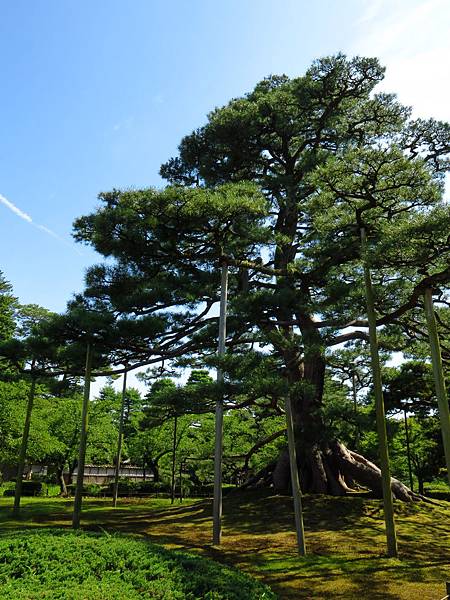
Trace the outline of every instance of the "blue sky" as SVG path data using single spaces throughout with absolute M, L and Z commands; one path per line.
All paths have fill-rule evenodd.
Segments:
M 97 193 L 114 188 L 160 185 L 159 165 L 173 155 L 182 136 L 203 123 L 208 110 L 250 90 L 263 77 L 272 73 L 302 74 L 314 58 L 341 51 L 379 57 L 388 68 L 385 89 L 398 92 L 401 100 L 416 107 L 416 114 L 450 120 L 449 98 L 450 94 L 448 24 L 450 20 L 450 3 L 446 0 L 318 0 L 314 3 L 303 0 L 175 0 L 166 3 L 161 0 L 78 0 L 0 1 L 0 267 L 22 303 L 36 303 L 61 312 L 73 292 L 82 290 L 84 269 L 100 259 L 89 249 L 71 241 L 72 221 L 78 216 L 92 211 L 97 204 Z

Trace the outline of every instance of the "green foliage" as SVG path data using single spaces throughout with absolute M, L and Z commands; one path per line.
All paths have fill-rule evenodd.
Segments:
M 432 369 L 431 365 L 421 361 L 410 361 L 401 364 L 398 368 L 393 368 L 385 369 L 383 375 L 383 380 L 385 388 L 384 395 L 387 411 L 406 410 L 410 413 L 421 416 L 426 416 L 431 411 L 436 411 L 437 407 L 437 401 L 435 395 L 435 389 Z
M 15 322 L 15 311 L 18 305 L 17 300 L 12 294 L 12 286 L 4 277 L 3 273 L 0 270 L 0 343 L 12 337 L 16 327 Z
M 83 496 L 94 497 L 99 497 L 105 494 L 107 490 L 106 486 L 104 486 L 94 483 L 88 483 L 83 485 L 82 492 Z M 76 490 L 76 484 L 67 485 L 67 493 L 70 495 L 74 495 Z
M 31 496 L 46 495 L 47 489 L 46 485 L 39 481 L 33 480 L 28 481 L 22 481 L 22 496 Z M 13 489 L 5 489 L 3 496 L 14 496 L 15 490 Z
M 128 495 L 143 494 L 141 495 L 149 494 L 149 495 L 158 493 L 170 494 L 171 488 L 169 483 L 165 483 L 161 481 L 148 481 L 136 480 L 129 478 L 119 479 L 119 494 L 127 496 Z M 113 491 L 113 482 L 108 486 L 108 490 L 111 494 Z
M 15 317 L 18 306 L 18 300 L 13 295 L 12 285 L 6 279 L 0 269 L 0 380 L 8 380 L 15 375 L 16 369 L 12 367 L 10 361 L 1 355 L 4 355 L 1 348 L 9 346 L 14 333 L 16 329 L 16 324 Z
M 124 454 L 165 478 L 169 464 L 175 416 L 180 420 L 176 442 L 177 463 L 194 455 L 206 466 L 191 466 L 190 478 L 207 481 L 211 469 L 212 411 L 217 398 L 225 398 L 225 431 L 226 477 L 231 478 L 240 468 L 255 469 L 275 457 L 283 440 L 283 400 L 290 394 L 300 440 L 310 447 L 338 436 L 351 443 L 366 425 L 367 436 L 360 441 L 372 453 L 370 410 L 358 411 L 358 400 L 367 372 L 363 361 L 351 364 L 367 334 L 356 327 L 364 326 L 365 308 L 359 228 L 365 226 L 369 238 L 367 259 L 374 271 L 374 286 L 384 345 L 392 350 L 411 349 L 420 319 L 419 304 L 423 285 L 446 285 L 450 278 L 448 236 L 450 213 L 443 199 L 443 171 L 446 166 L 448 125 L 432 121 L 410 120 L 410 112 L 391 95 L 373 92 L 385 72 L 376 59 L 338 55 L 315 61 L 302 77 L 272 76 L 256 85 L 253 91 L 211 112 L 205 125 L 181 141 L 179 155 L 161 168 L 162 175 L 171 183 L 166 189 L 116 190 L 100 194 L 101 206 L 95 213 L 76 219 L 75 237 L 100 252 L 108 261 L 88 269 L 85 294 L 74 297 L 65 315 L 48 315 L 32 305 L 22 310 L 21 328 L 8 350 L 18 366 L 33 360 L 40 373 L 64 372 L 76 376 L 83 372 L 87 341 L 94 345 L 94 370 L 165 362 L 162 368 L 221 367 L 226 375 L 222 386 L 197 372 L 185 386 L 162 380 L 155 384 L 144 401 L 127 393 Z M 58 465 L 73 464 L 78 436 L 79 398 L 73 395 L 73 386 L 46 385 L 47 398 L 39 397 L 32 426 L 29 455 Z M 109 387 L 92 402 L 88 462 L 112 463 L 121 397 Z M 228 340 L 231 351 L 218 362 L 216 353 L 219 265 L 225 260 L 230 268 Z M 6 412 L 0 419 L 0 437 L 11 457 L 17 445 L 17 423 L 10 419 L 12 404 L 0 394 Z M 0 338 L 3 322 L 10 323 L 11 304 L 0 304 Z M 342 382 L 349 376 L 359 380 L 352 401 Z M 329 351 L 347 340 L 355 343 L 346 356 Z M 0 297 L 11 303 L 11 289 L 0 279 Z M 450 322 L 444 310 L 440 327 Z M 397 383 L 403 395 L 406 381 Z M 404 315 L 412 309 L 412 321 Z
M 348 446 L 355 449 L 355 440 L 357 440 L 357 433 L 361 426 L 361 408 L 354 405 L 353 401 L 349 398 L 349 389 L 341 383 L 328 377 L 325 380 L 323 403 L 323 420 L 326 426 L 324 434 L 328 440 L 333 439 L 338 439 Z
M 54 396 L 45 385 L 38 385 L 37 390 L 26 457 L 28 462 L 48 465 L 50 469 L 57 472 L 68 466 L 73 466 L 78 456 L 79 433 L 81 410 L 81 396 L 76 393 L 67 397 Z M 22 435 L 29 385 L 24 379 L 11 382 L 0 382 L 0 462 L 12 466 L 16 464 Z M 100 398 L 92 400 L 90 408 L 90 427 L 86 459 L 88 463 L 101 464 L 112 464 L 115 456 L 117 444 L 117 405 L 114 413 L 113 406 L 100 393 Z
M 225 394 L 227 409 L 224 416 L 224 476 L 226 482 L 235 483 L 241 476 L 241 472 L 247 474 L 261 468 L 268 462 L 275 460 L 284 441 L 284 417 L 274 415 L 269 406 L 281 392 L 276 386 L 281 382 L 268 369 L 275 364 L 267 358 L 262 364 L 260 354 L 245 354 L 226 358 L 227 383 L 219 387 L 205 369 L 193 369 L 185 385 L 177 385 L 169 378 L 161 378 L 152 383 L 138 428 L 128 439 L 128 454 L 136 464 L 145 464 L 157 480 L 170 481 L 174 419 L 177 415 L 176 465 L 177 481 L 180 467 L 183 463 L 183 485 L 185 489 L 192 489 L 212 481 L 213 473 L 214 433 L 214 419 L 213 412 L 216 399 Z M 242 408 L 236 409 L 237 404 L 243 404 Z M 255 400 L 259 400 L 259 405 L 253 405 Z
M 25 416 L 25 410 L 27 399 L 29 392 L 29 385 L 25 380 L 18 381 L 0 382 L 0 462 L 11 464 L 17 459 Z
M 156 314 L 164 320 L 163 349 L 182 366 L 190 363 L 213 366 L 218 321 L 210 312 L 218 297 L 220 256 L 225 253 L 230 267 L 229 338 L 233 340 L 233 358 L 224 358 L 225 384 L 220 388 L 207 383 L 201 395 L 211 407 L 219 394 L 234 403 L 270 407 L 274 413 L 289 391 L 301 440 L 313 446 L 320 431 L 324 440 L 332 435 L 337 419 L 328 419 L 331 430 L 325 435 L 323 400 L 325 363 L 332 358 L 326 350 L 344 341 L 366 339 L 365 331 L 346 331 L 348 323 L 363 323 L 366 315 L 359 230 L 363 224 L 368 234 L 371 266 L 378 269 L 374 279 L 377 307 L 384 320 L 383 339 L 389 341 L 391 349 L 404 348 L 398 314 L 417 305 L 424 273 L 443 283 L 449 280 L 447 235 L 450 213 L 443 199 L 443 171 L 446 166 L 448 127 L 445 123 L 410 119 L 410 110 L 398 103 L 394 95 L 373 92 L 385 73 L 376 59 L 358 57 L 350 59 L 340 54 L 315 61 L 302 77 L 272 76 L 257 84 L 253 91 L 209 113 L 206 124 L 181 140 L 179 155 L 162 166 L 161 173 L 171 184 L 164 190 L 115 190 L 101 195 L 102 206 L 97 212 L 75 221 L 75 236 L 114 261 L 90 269 L 85 297 L 106 302 L 109 309 L 131 313 L 137 319 Z M 166 391 L 165 406 L 186 406 L 195 394 L 186 386 Z M 417 240 L 417 250 L 409 250 L 409 239 Z M 258 357 L 257 346 L 268 356 Z
M 412 418 L 408 419 L 408 425 L 410 433 L 411 459 L 413 472 L 417 479 L 420 491 L 424 491 L 424 482 L 431 482 L 433 479 L 444 475 L 445 467 L 445 461 L 442 444 L 442 435 L 438 417 L 429 417 L 427 418 Z
M 168 267 L 176 255 L 179 264 L 189 269 L 191 264 L 203 265 L 218 259 L 224 253 L 230 256 L 239 256 L 253 241 L 260 242 L 259 236 L 255 234 L 258 220 L 266 216 L 267 207 L 256 186 L 248 183 L 242 183 L 235 185 L 223 185 L 213 189 L 169 187 L 161 191 L 153 189 L 121 192 L 116 191 L 99 195 L 105 206 L 95 214 L 78 219 L 75 224 L 76 238 L 94 244 L 104 256 L 125 257 L 127 261 L 132 260 L 143 267 L 146 260 L 154 263 L 169 259 Z M 123 240 L 128 232 L 133 232 L 134 243 L 123 248 Z M 139 255 L 139 248 L 146 239 L 146 256 Z
M 18 533 L 0 538 L 0 553 L 2 557 L 0 568 L 0 596 L 6 600 L 49 598 L 53 600 L 101 600 L 114 597 L 129 600 L 148 598 L 175 600 L 189 599 L 220 600 L 266 600 L 275 599 L 275 595 L 266 586 L 235 570 L 203 558 L 167 550 L 155 545 L 117 535 L 98 535 L 68 532 L 61 530 L 47 530 L 38 532 Z

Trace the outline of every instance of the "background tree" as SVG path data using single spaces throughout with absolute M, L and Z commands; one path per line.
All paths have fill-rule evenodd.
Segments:
M 16 328 L 15 317 L 15 311 L 18 305 L 17 297 L 16 299 L 12 293 L 12 286 L 5 278 L 2 272 L 0 270 L 0 343 L 12 337 Z

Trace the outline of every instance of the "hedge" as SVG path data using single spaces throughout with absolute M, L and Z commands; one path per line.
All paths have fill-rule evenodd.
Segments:
M 134 600 L 143 599 L 178 600 L 275 600 L 276 596 L 268 587 L 239 571 L 207 559 L 176 551 L 170 551 L 156 545 L 121 535 L 97 534 L 49 529 L 45 530 L 9 532 L 0 537 L 0 599 L 5 600 Z

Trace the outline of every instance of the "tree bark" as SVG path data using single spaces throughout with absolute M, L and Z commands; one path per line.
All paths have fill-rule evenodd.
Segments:
M 59 484 L 60 488 L 60 496 L 66 497 L 67 495 L 67 489 L 66 482 L 64 478 L 64 470 L 65 462 L 58 465 L 57 464 L 56 474 L 57 480 Z
M 153 475 L 153 481 L 156 483 L 160 481 L 160 478 L 159 469 L 157 461 L 156 461 L 149 459 L 146 463 Z
M 368 488 L 378 496 L 382 498 L 382 482 L 380 469 L 374 464 L 361 455 L 347 448 L 339 440 L 328 440 L 326 433 L 326 426 L 321 415 L 325 361 L 317 343 L 318 352 L 307 352 L 303 363 L 296 362 L 291 355 L 284 354 L 286 369 L 290 371 L 288 376 L 292 386 L 295 382 L 299 391 L 292 401 L 292 408 L 296 437 L 301 442 L 297 446 L 300 482 L 303 493 L 311 493 L 328 494 L 338 496 L 350 493 L 361 487 Z M 290 488 L 289 459 L 287 451 L 283 451 L 272 469 L 272 483 L 276 491 L 287 493 Z M 420 495 L 415 493 L 395 478 L 391 478 L 391 488 L 394 499 L 409 502 L 420 499 Z M 254 477 L 255 481 L 263 478 Z
M 422 477 L 420 476 L 418 476 L 418 485 L 419 493 L 422 494 L 424 493 L 424 481 Z
M 77 459 L 74 459 L 69 465 L 68 475 L 67 480 L 67 484 L 72 485 L 73 483 L 73 475 L 78 463 Z
M 377 497 L 382 498 L 382 488 L 381 471 L 376 465 L 361 455 L 347 448 L 340 442 L 336 440 L 321 448 L 315 447 L 309 458 L 302 447 L 303 460 L 302 467 L 299 471 L 301 486 L 304 493 L 319 493 L 337 496 L 357 491 L 356 486 L 370 489 Z M 276 491 L 284 493 L 288 492 L 290 488 L 289 461 L 287 452 L 283 452 L 274 466 L 272 472 L 272 482 Z M 409 502 L 422 499 L 420 488 L 418 495 L 397 479 L 391 477 L 391 489 L 393 497 L 398 500 Z
M 408 469 L 410 485 L 411 490 L 413 490 L 413 478 L 412 473 L 411 456 L 410 447 L 409 432 L 407 411 L 405 407 L 403 411 L 404 413 L 405 436 L 407 452 Z
M 36 378 L 33 374 L 27 404 L 26 414 L 19 457 L 18 469 L 16 481 L 14 502 L 13 515 L 17 516 L 20 512 L 20 505 L 22 490 L 23 476 L 27 451 L 30 427 L 36 387 Z M 34 360 L 31 367 L 34 368 Z
M 87 344 L 84 390 L 82 409 L 79 455 L 78 460 L 78 469 L 72 520 L 72 528 L 77 530 L 80 526 L 82 499 L 84 476 L 85 459 L 87 439 L 88 413 L 90 390 L 90 383 L 92 360 L 92 349 L 90 343 Z

